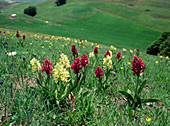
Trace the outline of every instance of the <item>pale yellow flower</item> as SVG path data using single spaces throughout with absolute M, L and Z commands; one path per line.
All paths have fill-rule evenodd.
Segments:
M 94 52 L 90 52 L 89 54 L 89 58 L 95 57 L 94 56 Z
M 104 70 L 108 70 L 106 69 L 110 70 L 112 67 L 112 63 L 111 56 L 107 55 L 106 58 L 103 59 L 103 66 Z
M 99 45 L 95 46 L 99 49 Z
M 110 48 L 112 51 L 115 47 L 111 45 Z
M 54 68 L 54 72 L 53 76 L 54 74 L 54 79 L 56 83 L 60 80 L 64 82 L 68 82 L 68 80 L 69 82 L 68 77 L 70 77 L 69 72 L 65 69 L 67 68 L 62 67 L 64 66 L 62 65 L 58 63 L 57 63 L 55 67 Z
M 124 67 L 121 67 L 121 69 L 124 69 Z
M 160 56 L 160 58 L 163 58 L 163 56 Z
M 158 64 L 158 61 L 155 61 L 156 64 Z
M 70 63 L 67 56 L 63 53 L 59 56 L 62 57 L 60 59 L 60 63 L 59 64 L 63 66 L 65 68 L 69 68 L 70 67 Z
M 127 49 L 123 48 L 123 51 L 127 51 Z
M 32 45 L 32 43 L 29 44 Z
M 41 65 L 37 59 L 33 58 L 30 62 L 30 63 L 32 66 L 32 72 L 37 71 L 41 69 Z
M 146 121 L 149 122 L 152 120 L 150 118 L 146 118 Z
M 133 50 L 130 49 L 130 53 L 133 53 Z
M 44 48 L 44 46 L 41 47 Z
M 132 64 L 130 63 L 132 62 L 128 62 L 128 65 Z
M 167 59 L 169 59 L 168 55 L 166 58 Z

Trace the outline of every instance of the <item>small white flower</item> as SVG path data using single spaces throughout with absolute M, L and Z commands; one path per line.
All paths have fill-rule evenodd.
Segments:
M 6 54 L 9 56 L 13 56 L 17 54 L 17 52 L 11 52 Z

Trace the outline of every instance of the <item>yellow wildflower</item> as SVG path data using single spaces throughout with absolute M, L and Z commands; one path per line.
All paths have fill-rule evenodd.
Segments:
M 44 46 L 41 47 L 44 48 Z
M 132 62 L 128 62 L 128 65 L 132 64 L 130 63 Z
M 130 49 L 130 53 L 133 53 L 133 50 Z
M 156 64 L 158 64 L 158 61 L 155 61 Z
M 91 43 L 92 46 L 95 44 Z
M 106 58 L 103 59 L 103 66 L 104 70 L 111 69 L 112 67 L 112 63 L 111 56 L 107 55 Z
M 124 67 L 121 67 L 121 69 L 124 69 Z
M 149 122 L 152 120 L 150 118 L 146 118 L 146 121 Z
M 89 54 L 89 58 L 95 57 L 94 56 L 94 52 L 90 52 Z
M 95 46 L 99 49 L 99 45 Z
M 160 58 L 163 58 L 163 56 L 160 56 Z
M 32 45 L 32 43 L 29 44 Z
M 167 59 L 169 59 L 168 55 L 166 58 Z
M 114 46 L 111 45 L 110 48 L 112 51 L 114 48 Z
M 53 76 L 54 74 L 54 79 L 56 83 L 60 80 L 64 82 L 68 82 L 68 77 L 70 77 L 69 74 L 70 73 L 66 70 L 67 69 L 62 66 L 64 65 L 60 65 L 58 62 L 54 68 L 54 72 Z
M 40 65 L 39 61 L 34 58 L 30 61 L 30 63 L 32 66 L 32 72 L 37 71 L 41 69 L 41 65 Z
M 63 53 L 59 56 L 62 57 L 60 59 L 60 63 L 59 64 L 63 66 L 65 68 L 69 68 L 70 67 L 70 63 L 67 56 Z
M 61 46 L 64 47 L 64 45 Z
M 123 48 L 123 51 L 127 51 L 127 49 Z

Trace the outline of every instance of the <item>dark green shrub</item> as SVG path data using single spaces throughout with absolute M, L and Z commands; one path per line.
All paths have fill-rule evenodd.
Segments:
M 160 55 L 166 56 L 170 57 L 170 37 L 169 37 L 163 42 L 164 43 L 160 45 Z
M 165 52 L 165 48 L 164 50 L 165 46 L 164 44 L 166 43 L 164 43 L 167 39 L 169 35 L 170 37 L 170 32 L 165 32 L 163 33 L 162 34 L 162 35 L 159 39 L 155 41 L 147 48 L 147 53 L 146 51 L 147 54 L 156 55 L 160 53 L 160 51 L 163 51 L 161 53 L 163 53 L 164 51 L 164 54 L 168 54 L 166 53 Z M 169 50 L 167 49 L 166 49 L 167 51 Z M 167 43 L 166 44 L 167 46 Z
M 32 6 L 27 7 L 29 8 L 24 9 L 24 14 L 30 15 L 31 16 L 35 16 L 37 14 L 36 9 L 36 7 Z
M 60 5 L 66 4 L 66 0 L 58 0 L 55 2 L 57 6 L 62 6 Z

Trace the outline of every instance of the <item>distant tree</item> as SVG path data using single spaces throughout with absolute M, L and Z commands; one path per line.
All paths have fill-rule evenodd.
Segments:
M 35 16 L 37 14 L 36 9 L 36 7 L 34 6 L 29 6 L 28 8 L 24 9 L 24 14 L 30 15 L 31 16 Z
M 66 4 L 66 0 L 58 0 L 55 2 L 57 6 L 62 6 L 60 5 Z

